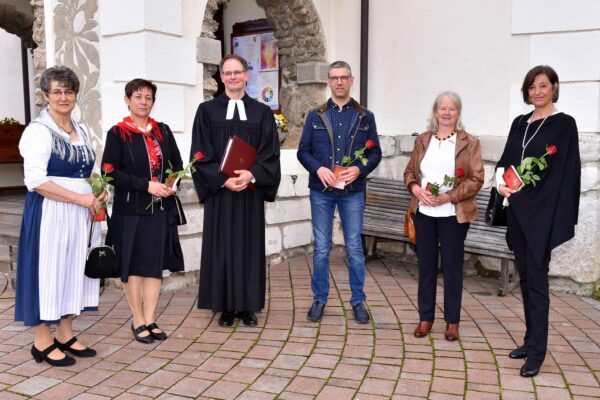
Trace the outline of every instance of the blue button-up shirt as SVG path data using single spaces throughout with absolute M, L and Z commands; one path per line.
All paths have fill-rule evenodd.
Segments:
M 331 104 L 326 113 L 328 118 L 331 123 L 333 132 L 333 140 L 335 165 L 341 165 L 341 161 L 344 156 L 347 155 L 351 140 L 351 129 L 358 116 L 358 112 L 354 109 L 352 101 L 350 101 L 341 107 L 341 108 L 330 99 Z

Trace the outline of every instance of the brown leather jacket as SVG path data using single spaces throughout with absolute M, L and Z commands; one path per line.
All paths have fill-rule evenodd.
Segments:
M 455 187 L 447 192 L 453 204 L 455 204 L 457 221 L 463 223 L 476 220 L 478 216 L 476 202 L 476 195 L 484 183 L 484 172 L 479 139 L 464 131 L 458 131 L 455 152 L 455 168 L 465 170 L 465 177 L 457 177 Z M 420 165 L 433 135 L 433 132 L 426 132 L 416 137 L 411 157 L 404 173 L 404 182 L 409 191 L 411 183 L 421 184 Z M 413 213 L 417 210 L 418 203 L 416 197 L 412 195 L 409 211 Z

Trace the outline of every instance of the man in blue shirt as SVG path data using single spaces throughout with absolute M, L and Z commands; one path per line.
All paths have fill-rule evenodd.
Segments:
M 297 156 L 300 162 L 309 173 L 309 183 L 314 242 L 313 271 L 311 283 L 314 299 L 307 316 L 308 320 L 316 322 L 321 320 L 329 291 L 329 252 L 331 247 L 334 211 L 337 205 L 342 224 L 348 261 L 349 279 L 352 295 L 350 300 L 355 320 L 359 323 L 369 323 L 370 317 L 364 303 L 366 297 L 363 290 L 365 278 L 365 262 L 361 239 L 363 221 L 365 177 L 376 168 L 381 159 L 381 154 L 374 115 L 350 97 L 350 90 L 354 82 L 350 65 L 343 61 L 337 61 L 329 65 L 328 74 L 328 82 L 331 92 L 331 98 L 324 104 L 308 113 L 299 146 Z M 335 169 L 341 171 L 334 174 Z

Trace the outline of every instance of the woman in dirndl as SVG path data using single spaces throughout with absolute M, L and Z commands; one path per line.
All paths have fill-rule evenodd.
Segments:
M 79 342 L 73 332 L 73 318 L 83 311 L 97 310 L 99 299 L 99 280 L 86 277 L 84 273 L 92 215 L 96 215 L 107 198 L 106 192 L 96 198 L 92 192 L 90 184 L 84 180 L 91 175 L 95 157 L 88 130 L 72 118 L 72 112 L 75 107 L 79 88 L 79 80 L 73 71 L 65 67 L 53 67 L 44 71 L 41 77 L 40 86 L 48 106 L 25 130 L 19 145 L 20 152 L 24 160 L 24 180 L 28 190 L 25 203 L 18 250 L 15 313 L 15 321 L 22 321 L 25 326 L 35 326 L 35 337 L 31 352 L 36 362 L 44 361 L 53 366 L 67 366 L 75 364 L 75 359 L 64 352 L 80 357 L 94 357 L 96 352 Z M 100 242 L 100 229 L 95 229 L 92 236 L 92 245 Z M 52 325 L 56 326 L 54 339 L 51 332 Z

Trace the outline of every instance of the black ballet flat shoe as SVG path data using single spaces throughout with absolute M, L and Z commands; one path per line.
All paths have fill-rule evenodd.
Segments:
M 148 331 L 147 327 L 144 325 L 139 326 L 138 328 L 134 328 L 133 323 L 131 325 L 131 329 L 136 340 L 139 342 L 147 344 L 152 343 L 154 340 L 153 336 L 150 334 L 146 336 L 140 336 L 139 334 L 145 331 Z
M 152 323 L 146 326 L 147 328 L 150 332 L 150 334 L 155 340 L 162 341 L 167 339 L 167 335 L 163 331 L 159 332 L 154 332 L 154 330 L 161 330 L 155 322 Z
M 257 325 L 257 318 L 254 312 L 250 311 L 245 311 L 241 312 L 237 312 L 237 317 L 240 318 L 245 326 L 249 326 L 253 327 Z
M 73 355 L 79 357 L 85 358 L 86 357 L 93 357 L 97 355 L 96 351 L 90 348 L 87 348 L 80 350 L 72 348 L 72 345 L 77 342 L 77 338 L 75 336 L 65 343 L 60 343 L 55 337 L 54 342 L 59 349 L 64 352 L 68 351 Z
M 57 367 L 64 367 L 73 365 L 77 362 L 74 358 L 69 356 L 65 354 L 63 358 L 59 359 L 52 359 L 48 357 L 49 352 L 50 353 L 59 347 L 54 343 L 45 349 L 46 350 L 41 351 L 36 348 L 34 343 L 32 346 L 31 353 L 36 362 L 39 363 L 45 361 L 52 366 Z
M 224 327 L 231 327 L 233 324 L 235 316 L 235 312 L 233 311 L 224 311 L 226 312 L 222 312 L 220 317 L 218 321 L 219 326 Z
M 509 357 L 513 359 L 523 359 L 527 357 L 527 351 L 525 347 L 523 346 L 524 347 L 519 347 L 509 353 Z
M 527 378 L 530 378 L 535 376 L 539 373 L 540 369 L 540 367 L 534 368 L 527 367 L 526 365 L 523 365 L 520 370 L 520 376 Z

